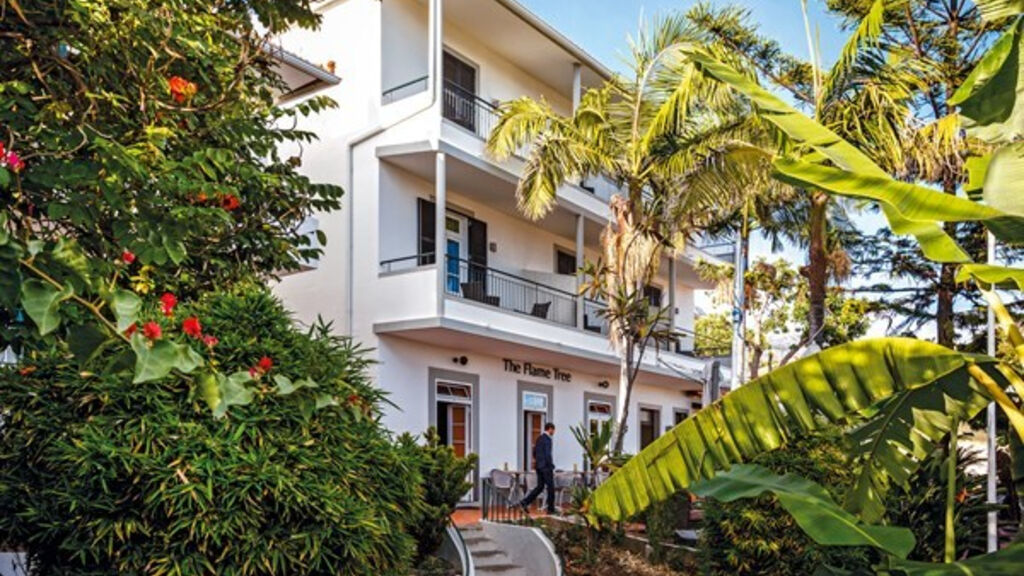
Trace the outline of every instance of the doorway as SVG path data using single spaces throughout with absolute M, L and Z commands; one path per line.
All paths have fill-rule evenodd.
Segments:
M 447 119 L 471 131 L 476 132 L 476 68 L 470 64 L 445 50 L 443 58 L 444 96 L 443 116 Z
M 546 424 L 553 420 L 553 394 L 554 390 L 552 386 L 519 381 L 517 386 L 518 394 L 518 456 L 515 464 L 525 471 L 533 470 L 535 462 L 533 455 L 533 448 L 543 432 Z
M 659 436 L 660 424 L 660 409 L 645 407 L 639 407 L 639 425 L 640 449 L 642 450 L 652 443 Z
M 435 421 L 440 442 L 445 445 L 450 446 L 457 457 L 464 458 L 473 452 L 473 387 L 469 384 L 437 380 L 435 386 L 436 393 L 435 410 Z M 462 499 L 463 502 L 472 502 L 475 495 L 472 487 Z M 474 479 L 475 471 L 471 471 L 467 477 L 468 482 L 475 484 Z
M 466 260 L 468 248 L 467 236 L 467 219 L 463 216 L 449 212 L 446 216 L 446 240 L 445 253 L 447 258 L 446 263 L 446 286 L 448 293 L 459 294 L 461 283 L 465 281 L 465 277 L 463 264 Z

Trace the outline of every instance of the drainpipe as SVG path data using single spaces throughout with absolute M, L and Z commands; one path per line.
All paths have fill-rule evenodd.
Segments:
M 348 227 L 348 290 L 346 306 L 346 315 L 347 335 L 352 336 L 354 325 L 354 291 L 355 287 L 354 244 L 354 211 L 354 152 L 356 147 L 377 136 L 389 129 L 433 107 L 440 101 L 438 97 L 442 84 L 439 72 L 443 57 L 441 33 L 443 29 L 441 25 L 443 0 L 430 0 L 430 8 L 428 20 L 428 49 L 431 55 L 428 65 L 428 82 L 432 82 L 431 99 L 426 105 L 415 109 L 386 125 L 379 125 L 354 135 L 347 145 L 348 166 L 347 171 L 347 192 L 349 196 Z M 380 199 L 378 194 L 374 199 Z
M 583 287 L 584 279 L 581 271 L 585 264 L 584 256 L 585 244 L 585 218 L 583 214 L 576 214 L 576 234 L 575 243 L 576 253 L 575 257 L 576 271 L 576 327 L 583 330 L 585 326 L 585 296 L 583 293 Z

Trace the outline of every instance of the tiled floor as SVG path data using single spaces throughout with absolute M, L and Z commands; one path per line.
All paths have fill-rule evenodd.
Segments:
M 456 510 L 452 516 L 452 520 L 455 525 L 459 527 L 475 524 L 480 522 L 481 518 L 481 510 L 478 508 L 461 508 Z

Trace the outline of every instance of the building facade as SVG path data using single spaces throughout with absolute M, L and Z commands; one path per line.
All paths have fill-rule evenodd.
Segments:
M 321 139 L 302 150 L 303 168 L 313 179 L 341 184 L 346 191 L 341 212 L 317 215 L 315 225 L 328 236 L 323 256 L 305 271 L 284 278 L 274 289 L 305 323 L 321 317 L 373 350 L 375 377 L 395 405 L 384 417 L 391 430 L 418 433 L 433 425 L 458 452 L 479 454 L 482 474 L 493 468 L 530 468 L 530 446 L 547 420 L 559 426 L 554 455 L 560 469 L 582 466 L 582 455 L 569 433 L 569 425 L 594 426 L 616 414 L 618 362 L 599 311 L 602 304 L 580 297 L 577 271 L 585 259 L 596 259 L 614 185 L 600 180 L 567 185 L 558 191 L 557 206 L 544 220 L 531 221 L 518 212 L 514 190 L 525 161 L 519 156 L 500 163 L 485 154 L 484 139 L 497 120 L 496 105 L 524 95 L 547 100 L 557 111 L 569 114 L 586 88 L 598 85 L 611 75 L 605 67 L 512 0 L 343 0 L 319 3 L 325 19 L 319 32 L 298 31 L 281 38 L 282 45 L 314 63 L 332 61 L 341 82 L 320 92 L 336 100 L 339 108 L 318 115 L 309 126 Z M 707 289 L 692 267 L 699 254 L 693 249 L 663 262 L 659 278 L 648 290 L 653 305 L 668 306 L 673 326 L 683 335 L 677 344 L 648 352 L 630 406 L 626 451 L 635 452 L 700 406 L 706 364 L 691 355 L 695 290 Z

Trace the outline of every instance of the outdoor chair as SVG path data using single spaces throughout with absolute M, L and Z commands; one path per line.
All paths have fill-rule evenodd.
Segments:
M 579 478 L 577 474 L 570 472 L 557 471 L 554 476 L 555 486 L 555 492 L 556 506 L 560 507 L 564 507 L 567 498 L 571 499 L 572 494 L 572 490 L 578 483 Z
M 535 303 L 532 308 L 530 313 L 532 316 L 544 319 L 547 319 L 551 305 L 550 300 L 549 302 L 539 303 Z
M 462 295 L 467 299 L 479 302 L 500 308 L 500 298 L 496 296 L 487 295 L 486 284 L 482 281 L 461 282 Z
M 491 469 L 490 474 L 491 484 L 496 496 L 504 499 L 499 501 L 511 506 L 514 497 L 517 493 L 517 488 L 514 475 L 508 472 L 497 469 Z

